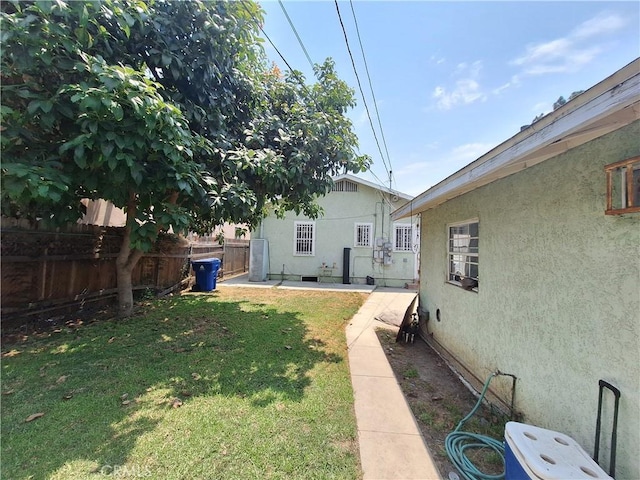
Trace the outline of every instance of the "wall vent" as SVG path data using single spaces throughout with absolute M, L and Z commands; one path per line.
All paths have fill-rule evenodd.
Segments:
M 332 191 L 337 192 L 358 192 L 358 184 L 354 182 L 347 180 L 341 180 L 334 183 Z

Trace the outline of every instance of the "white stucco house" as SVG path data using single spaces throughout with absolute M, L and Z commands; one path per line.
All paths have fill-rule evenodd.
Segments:
M 392 222 L 401 222 L 420 212 L 420 291 L 421 335 L 476 387 L 496 370 L 516 375 L 515 409 L 523 415 L 525 422 L 571 435 L 588 453 L 593 453 L 600 379 L 620 389 L 615 477 L 619 479 L 640 479 L 640 248 L 640 58 L 629 64 L 393 212 Z M 614 396 L 605 390 L 599 462 L 608 473 Z M 500 377 L 492 383 L 494 395 L 508 405 L 511 400 L 511 379 Z
M 417 281 L 417 267 L 418 245 L 416 217 L 411 215 L 395 222 L 390 221 L 391 211 L 407 203 L 412 197 L 352 175 L 345 174 L 335 177 L 332 191 L 317 200 L 324 211 L 323 215 L 315 220 L 290 212 L 282 220 L 273 215 L 267 216 L 251 234 L 251 253 L 249 281 L 263 281 L 267 279 L 278 279 L 302 281 L 364 284 L 368 281 L 383 286 L 404 287 Z

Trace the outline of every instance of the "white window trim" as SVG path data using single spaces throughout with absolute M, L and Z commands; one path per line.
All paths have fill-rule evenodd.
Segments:
M 480 232 L 479 223 L 480 223 L 478 218 L 472 218 L 467 220 L 448 224 L 446 226 L 446 232 L 445 236 L 446 240 L 446 276 L 445 281 L 450 284 L 458 286 L 462 286 L 461 282 L 449 279 L 451 273 L 449 269 L 451 265 L 450 260 L 450 256 L 452 252 L 450 250 L 450 229 L 453 227 L 465 225 L 469 225 L 474 223 L 478 223 L 478 240 L 480 237 Z M 471 291 L 478 291 L 478 287 L 474 287 Z M 477 256 L 479 262 L 479 248 L 478 253 L 474 255 Z
M 393 236 L 393 251 L 401 253 L 413 253 L 413 248 L 412 250 L 414 239 L 414 235 L 415 233 L 413 224 L 407 223 L 394 223 Z M 399 228 L 407 229 L 406 228 L 411 229 L 410 242 L 408 249 L 400 249 L 396 243 L 397 237 L 397 229 Z
M 316 236 L 316 223 L 312 221 L 294 221 L 293 244 L 293 255 L 301 257 L 310 257 L 315 256 Z M 298 225 L 310 225 L 312 228 L 311 249 L 311 253 L 300 253 L 297 251 L 298 235 Z
M 354 248 L 371 248 L 373 245 L 373 223 L 358 222 L 354 224 Z M 358 244 L 358 231 L 359 227 L 368 227 L 369 233 L 368 237 L 369 243 L 366 245 Z

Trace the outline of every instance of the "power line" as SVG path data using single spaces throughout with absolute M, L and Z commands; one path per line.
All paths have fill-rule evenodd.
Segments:
M 247 7 L 244 0 L 240 0 L 246 11 L 251 17 L 262 33 L 295 77 L 312 100 L 317 105 L 306 85 L 298 75 L 296 69 L 295 71 L 265 31 L 260 23 Z M 350 51 L 345 29 L 341 19 L 339 9 L 338 14 L 349 52 L 354 70 L 360 87 L 360 91 L 363 96 L 363 100 L 365 104 L 367 115 L 381 156 L 386 169 L 386 163 L 383 156 L 369 112 L 360 83 L 353 58 Z M 380 186 L 386 189 L 385 183 L 372 170 L 369 165 L 367 169 L 378 182 Z M 387 174 L 391 173 L 387 168 Z M 337 1 L 336 3 L 336 8 L 338 8 Z
M 282 0 L 277 0 L 288 22 L 298 41 L 313 71 L 314 69 L 314 65 L 295 27 L 293 23 L 286 10 Z
M 271 45 L 275 50 L 292 73 L 294 70 L 288 62 L 280 51 L 275 44 L 264 30 L 262 26 L 259 22 L 247 7 L 244 1 L 241 2 L 247 12 L 252 18 L 259 29 Z
M 259 29 L 268 41 L 278 54 L 288 68 L 291 73 L 301 85 L 306 93 L 316 106 L 318 108 L 317 102 L 315 100 L 308 89 L 307 85 L 305 84 L 298 71 L 294 70 L 284 56 L 277 47 L 265 31 L 260 23 L 246 5 L 245 1 L 241 0 L 242 5 L 246 11 L 253 19 L 255 23 Z
M 350 4 L 359 43 L 365 68 L 376 114 L 378 123 L 389 166 L 389 175 L 392 176 L 391 161 L 380 117 L 376 99 L 374 92 L 366 58 L 360 34 L 357 20 L 352 0 L 350 0 Z
M 373 171 L 370 167 L 367 167 L 367 169 L 371 174 L 377 181 L 379 186 L 386 190 L 394 191 L 398 191 L 391 188 L 387 188 L 385 184 Z
M 373 123 L 363 90 L 350 47 L 347 34 L 344 25 L 337 0 L 334 0 L 338 17 L 343 33 L 348 53 L 350 57 L 352 65 L 359 89 L 362 96 L 366 112 L 374 137 L 379 152 L 386 170 L 388 174 L 390 170 L 388 166 L 382 151 Z

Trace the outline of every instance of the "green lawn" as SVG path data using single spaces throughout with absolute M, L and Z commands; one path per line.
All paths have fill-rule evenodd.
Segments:
M 360 477 L 357 435 L 343 326 L 365 300 L 362 294 L 262 289 L 223 288 L 211 294 L 188 295 L 147 303 L 140 314 L 127 320 L 106 320 L 26 339 L 23 343 L 2 345 L 2 479 L 156 478 L 161 479 L 351 479 Z M 45 415 L 27 423 L 28 416 L 42 412 Z

